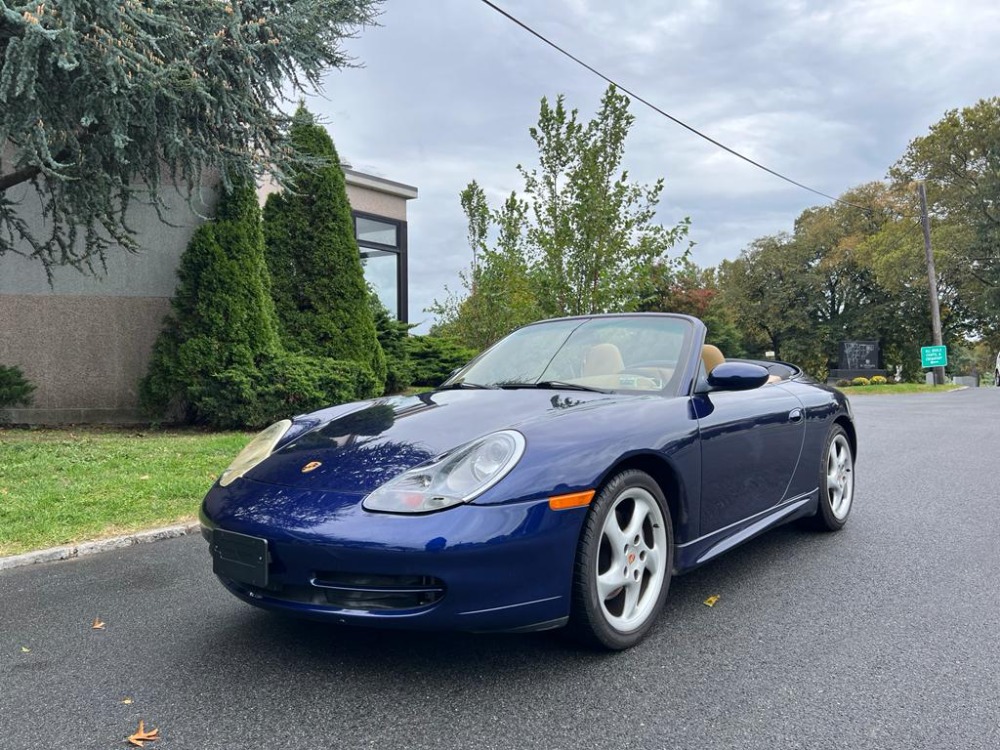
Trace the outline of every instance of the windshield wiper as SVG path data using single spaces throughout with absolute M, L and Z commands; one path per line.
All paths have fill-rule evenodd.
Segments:
M 495 386 L 462 381 L 446 385 L 438 386 L 437 390 L 460 389 L 495 389 Z
M 609 393 L 609 390 L 564 381 L 554 380 L 547 380 L 534 383 L 521 382 L 503 383 L 499 385 L 500 388 L 507 389 L 530 388 L 560 390 L 572 390 L 605 393 Z

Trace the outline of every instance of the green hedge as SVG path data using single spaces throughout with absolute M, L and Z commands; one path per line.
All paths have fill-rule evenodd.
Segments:
M 392 394 L 402 392 L 412 384 L 413 370 L 407 342 L 411 325 L 394 319 L 380 300 L 374 290 L 370 290 L 369 297 L 370 305 L 374 318 L 379 343 L 385 355 L 386 373 L 384 394 Z
M 455 369 L 464 365 L 478 354 L 475 350 L 464 346 L 447 337 L 424 335 L 426 336 L 408 336 L 407 345 L 413 376 L 412 385 L 435 387 L 448 378 Z
M 262 427 L 273 422 L 299 414 L 314 411 L 332 404 L 349 402 L 377 396 L 377 381 L 370 369 L 359 363 L 312 357 L 295 353 L 282 352 L 271 360 L 263 362 L 257 370 L 232 368 L 211 376 L 200 392 L 194 395 L 194 404 L 200 414 L 209 415 L 211 424 L 219 428 Z
M 0 365 L 0 408 L 23 405 L 27 407 L 31 402 L 35 386 L 28 381 L 18 367 Z

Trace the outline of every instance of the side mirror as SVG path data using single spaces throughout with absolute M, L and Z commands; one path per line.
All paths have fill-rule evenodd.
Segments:
M 714 390 L 725 391 L 734 391 L 755 389 L 765 384 L 770 376 L 767 369 L 760 365 L 744 362 L 724 362 L 715 367 L 707 378 L 708 385 Z

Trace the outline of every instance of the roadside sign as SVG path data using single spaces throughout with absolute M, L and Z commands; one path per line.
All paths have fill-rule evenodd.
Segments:
M 929 346 L 921 347 L 921 362 L 923 368 L 945 367 L 948 363 L 947 358 L 947 347 L 943 346 Z

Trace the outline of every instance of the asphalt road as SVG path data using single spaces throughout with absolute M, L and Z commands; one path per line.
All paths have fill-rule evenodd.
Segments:
M 824 536 L 789 527 L 772 532 L 698 571 L 675 580 L 666 612 L 650 638 L 635 649 L 614 655 L 584 652 L 551 633 L 516 636 L 430 635 L 336 629 L 262 613 L 229 597 L 211 575 L 206 545 L 198 536 L 0 573 L 0 748 L 119 748 L 141 718 L 162 732 L 152 750 L 235 748 L 567 748 L 788 748 L 1000 749 L 1000 389 L 987 388 L 946 394 L 855 398 L 861 445 L 855 510 L 845 531 Z M 103 632 L 89 629 L 95 616 L 107 623 Z M 713 609 L 701 602 L 714 593 L 721 597 Z

